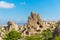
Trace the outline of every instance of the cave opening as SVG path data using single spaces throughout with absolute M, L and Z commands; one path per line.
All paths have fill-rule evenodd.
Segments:
M 36 23 L 39 25 L 39 22 Z
M 38 27 L 43 28 L 43 26 L 41 25 Z
M 26 34 L 29 35 L 29 33 L 30 32 L 26 31 Z

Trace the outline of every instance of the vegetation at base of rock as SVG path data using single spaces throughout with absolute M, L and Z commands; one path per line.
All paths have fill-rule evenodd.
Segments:
M 27 36 L 26 35 L 25 40 L 53 40 L 51 39 L 52 37 L 52 32 L 48 30 L 47 30 L 42 33 L 38 35 Z
M 53 38 L 52 34 L 54 33 L 52 32 L 48 29 L 46 30 L 45 30 L 40 34 L 28 36 L 23 36 L 22 38 L 25 40 L 60 40 L 60 37 L 58 36 L 57 36 Z M 7 34 L 4 36 L 3 40 L 17 40 L 21 38 L 21 34 L 18 32 L 14 30 L 11 31 Z
M 33 35 L 31 36 L 27 36 L 26 35 L 25 40 L 44 40 L 44 39 L 43 35 Z
M 57 36 L 52 40 L 60 40 L 60 37 L 58 36 Z
M 52 32 L 49 30 L 45 30 L 47 31 L 43 31 L 42 34 L 45 38 L 45 40 L 47 40 L 51 38 L 52 38 Z
M 21 38 L 21 34 L 18 32 L 14 30 L 11 31 L 7 34 L 4 36 L 3 40 L 17 40 Z

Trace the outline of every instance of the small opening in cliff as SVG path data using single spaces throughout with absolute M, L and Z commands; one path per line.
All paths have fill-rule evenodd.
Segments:
M 43 26 L 41 25 L 38 27 L 43 28 Z
M 27 28 L 30 29 L 30 27 Z
M 30 32 L 26 31 L 26 34 L 29 35 L 29 33 Z
M 36 23 L 39 25 L 39 22 Z

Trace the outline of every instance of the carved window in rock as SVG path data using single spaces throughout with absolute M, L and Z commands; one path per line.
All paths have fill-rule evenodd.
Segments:
M 41 25 L 38 27 L 43 28 L 43 26 Z
M 27 28 L 30 29 L 30 27 Z
M 39 22 L 36 23 L 39 25 Z
M 30 32 L 26 31 L 26 35 L 29 35 L 29 33 Z

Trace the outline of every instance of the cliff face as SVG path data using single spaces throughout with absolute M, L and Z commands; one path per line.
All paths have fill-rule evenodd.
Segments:
M 39 26 L 39 28 L 43 28 L 43 21 L 41 19 L 39 14 L 35 14 L 34 12 L 31 12 L 31 14 L 28 18 L 28 25 L 31 25 L 33 27 Z
M 51 26 L 46 23 L 46 25 L 40 17 L 40 15 L 33 12 L 31 12 L 31 14 L 28 18 L 28 23 L 23 26 L 20 28 L 20 33 L 21 31 L 22 35 L 33 35 L 41 33 L 43 30 L 47 30 L 48 27 L 46 26 Z

